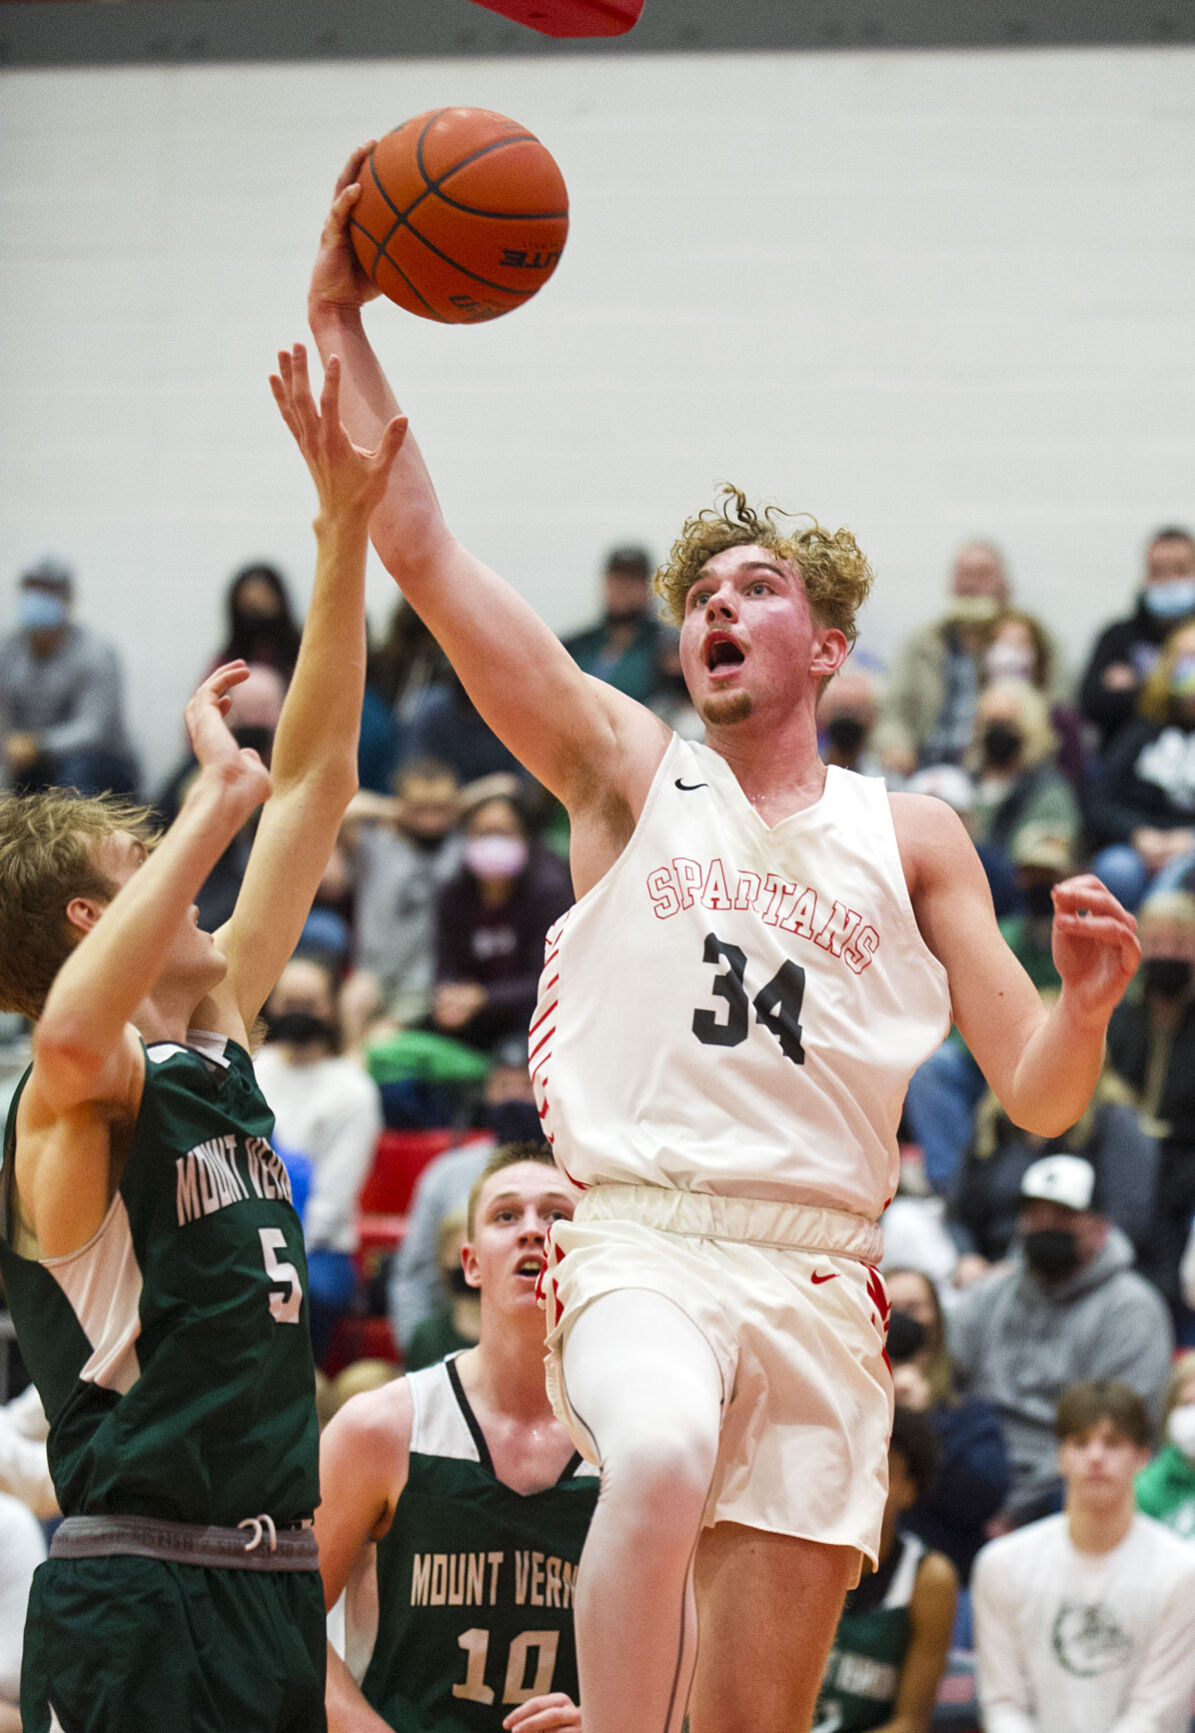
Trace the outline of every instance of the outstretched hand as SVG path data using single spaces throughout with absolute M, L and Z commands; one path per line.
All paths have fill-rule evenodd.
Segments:
M 1135 973 L 1141 956 L 1136 921 L 1096 877 L 1086 874 L 1059 883 L 1053 890 L 1054 914 L 1052 944 L 1054 962 L 1068 996 L 1075 1008 L 1094 1019 L 1107 1019 Z
M 309 384 L 306 348 L 297 342 L 290 351 L 278 352 L 279 372 L 270 376 L 271 389 L 284 420 L 298 444 L 317 487 L 321 513 L 331 516 L 346 514 L 367 519 L 384 494 L 389 473 L 407 432 L 406 417 L 396 417 L 386 426 L 376 451 L 365 451 L 350 440 L 339 418 L 340 359 L 329 356 L 318 410 Z
M 200 767 L 221 770 L 228 787 L 244 801 L 245 816 L 269 797 L 272 787 L 270 773 L 255 750 L 239 746 L 225 720 L 232 704 L 231 690 L 249 677 L 249 667 L 242 659 L 218 667 L 201 685 L 185 707 L 184 717 L 189 737 Z
M 348 233 L 351 211 L 360 195 L 359 175 L 376 141 L 370 140 L 353 152 L 337 180 L 333 202 L 322 231 L 309 289 L 309 308 L 324 304 L 355 310 L 381 292 L 359 264 Z

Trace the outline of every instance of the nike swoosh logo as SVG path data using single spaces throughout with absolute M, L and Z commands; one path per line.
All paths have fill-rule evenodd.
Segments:
M 811 1274 L 811 1281 L 813 1285 L 820 1285 L 828 1281 L 836 1278 L 839 1272 L 833 1272 L 825 1273 L 815 1272 Z
M 679 778 L 674 780 L 676 788 L 685 792 L 691 792 L 708 786 L 708 784 L 704 783 L 690 785 L 686 784 Z

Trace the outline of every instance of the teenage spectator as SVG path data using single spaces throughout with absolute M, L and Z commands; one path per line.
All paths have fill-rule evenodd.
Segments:
M 16 1498 L 0 1492 L 0 1733 L 20 1733 L 23 1725 L 19 1710 L 21 1659 L 28 1600 L 34 1572 L 46 1557 L 46 1546 L 40 1526 L 28 1507 Z
M 815 1715 L 815 1728 L 830 1733 L 928 1733 L 951 1642 L 957 1595 L 957 1574 L 948 1557 L 927 1548 L 915 1534 L 903 1531 L 903 1518 L 933 1484 L 937 1463 L 936 1439 L 924 1417 L 897 1404 L 888 1452 L 888 1493 L 881 1526 L 877 1564 L 846 1597 L 827 1664 Z
M 980 1260 L 990 1265 L 1004 1261 L 1015 1236 L 1022 1205 L 1021 1184 L 1030 1167 L 1045 1156 L 1072 1153 L 1091 1163 L 1097 1176 L 1101 1208 L 1131 1241 L 1144 1270 L 1155 1226 L 1161 1156 L 1158 1141 L 1141 1121 L 1132 1089 L 1106 1065 L 1081 1121 L 1054 1139 L 1043 1139 L 1024 1132 L 1009 1119 L 994 1096 L 986 1093 L 976 1114 L 974 1138 L 959 1171 L 951 1199 L 950 1224 L 961 1251 L 976 1257 L 976 1267 L 967 1269 L 969 1279 L 981 1272 Z
M 1150 1425 L 1139 1395 L 1122 1383 L 1103 1378 L 1069 1388 L 1059 1403 L 1055 1425 L 1066 1510 L 994 1541 L 979 1555 L 973 1579 L 979 1693 L 985 1733 L 1187 1733 L 1195 1681 L 1195 1549 L 1134 1509 L 1133 1478 L 1148 1457 Z
M 650 589 L 652 563 L 646 550 L 636 545 L 614 548 L 607 557 L 603 573 L 604 611 L 599 623 L 565 639 L 563 643 L 581 669 L 646 704 L 657 687 L 661 626 L 656 616 Z
M 240 660 L 273 668 L 287 684 L 294 670 L 301 638 L 301 627 L 297 620 L 282 576 L 274 567 L 262 562 L 242 567 L 230 581 L 226 597 L 226 637 L 211 665 L 213 669 L 229 661 Z
M 825 763 L 871 776 L 884 775 L 884 767 L 870 743 L 878 718 L 878 691 L 876 679 L 862 668 L 855 669 L 849 663 L 823 689 L 817 712 L 820 751 Z
M 1180 879 L 1185 861 L 1195 850 L 1195 621 L 1179 627 L 1167 639 L 1139 697 L 1137 719 L 1123 726 L 1093 780 L 1088 805 L 1089 829 L 1098 851 L 1091 868 L 1129 908 L 1136 908 L 1151 881 L 1167 889 Z
M 1173 1339 L 1167 1307 L 1155 1288 L 1133 1269 L 1133 1250 L 1125 1235 L 1096 1207 L 1094 1167 L 1081 1157 L 1066 1154 L 1043 1157 L 1031 1165 L 1022 1180 L 1018 1232 L 1010 1264 L 971 1286 L 956 1301 L 947 1317 L 950 1353 L 965 1393 L 990 1402 L 1000 1414 L 1014 1482 L 1001 1515 L 1010 1526 L 1030 1521 L 1056 1506 L 1059 1489 L 1053 1434 L 1054 1411 L 1066 1387 L 1085 1378 L 1120 1378 L 1138 1392 L 1156 1416 L 1160 1417 Z
M 441 890 L 437 899 L 435 980 L 432 1020 L 437 1029 L 486 1050 L 503 1038 L 524 1033 L 533 1014 L 547 931 L 574 900 L 567 864 L 532 837 L 527 819 L 514 797 L 498 796 L 480 799 L 465 815 L 463 860 L 460 870 Z
M 1049 718 L 1057 743 L 1057 765 L 1074 788 L 1080 788 L 1084 778 L 1084 757 L 1081 719 L 1076 708 L 1058 697 L 1059 681 L 1057 651 L 1049 633 L 1036 617 L 1019 609 L 1007 608 L 994 619 L 982 658 L 981 678 L 984 685 L 1006 680 L 1023 680 L 1045 695 L 1049 703 Z
M 411 1200 L 406 1235 L 393 1263 L 389 1280 L 388 1309 L 394 1337 L 407 1350 L 419 1325 L 434 1314 L 447 1297 L 439 1260 L 440 1237 L 445 1221 L 466 1211 L 471 1186 L 499 1144 L 535 1141 L 543 1136 L 528 1068 L 527 1042 L 516 1039 L 502 1045 L 488 1073 L 474 1135 L 436 1158 L 420 1174 Z
M 1195 541 L 1186 529 L 1172 525 L 1158 530 L 1146 548 L 1143 586 L 1131 615 L 1112 622 L 1098 636 L 1081 680 L 1078 703 L 1083 714 L 1099 730 L 1101 756 L 1111 746 L 1120 730 L 1135 718 L 1138 699 L 1166 638 L 1178 624 L 1195 615 Z
M 1137 1475 L 1135 1492 L 1137 1507 L 1188 1541 L 1195 1539 L 1195 1351 L 1179 1355 L 1174 1365 L 1168 1390 L 1163 1425 L 1163 1444 L 1159 1452 Z
M 123 712 L 123 672 L 117 650 L 89 629 L 73 620 L 74 578 L 69 567 L 49 558 L 23 574 L 18 584 L 18 629 L 0 642 L 0 740 L 8 783 L 19 792 L 32 792 L 59 785 L 89 796 L 108 791 L 129 795 L 136 789 L 138 770 L 128 739 Z
M 446 1297 L 433 1314 L 416 1325 L 405 1353 L 404 1369 L 413 1372 L 475 1344 L 480 1336 L 480 1305 L 477 1290 L 468 1283 L 462 1263 L 462 1251 L 466 1236 L 466 1212 L 455 1212 L 442 1221 L 437 1248 L 440 1279 Z
M 396 774 L 393 797 L 381 799 L 363 792 L 350 806 L 342 838 L 351 859 L 355 893 L 355 968 L 344 989 L 343 1002 L 347 1041 L 352 1046 L 377 1017 L 401 1026 L 422 1020 L 430 1010 L 434 972 L 435 914 L 437 893 L 460 867 L 461 845 L 455 830 L 460 811 L 460 794 L 453 770 L 439 760 L 409 760 Z
M 382 1124 L 379 1090 L 354 1059 L 340 1056 L 335 981 L 329 967 L 313 958 L 294 958 L 283 971 L 264 1009 L 269 1038 L 254 1060 L 260 1088 L 275 1115 L 275 1144 L 291 1173 L 297 1201 L 306 1192 L 301 1210 L 308 1265 L 311 1336 L 316 1363 L 325 1358 L 337 1321 L 349 1309 L 357 1286 L 352 1255 L 358 1247 L 356 1201 L 372 1161 Z
M 960 764 L 972 740 L 975 710 L 980 684 L 980 661 L 994 617 L 1009 601 L 1009 585 L 1002 555 L 992 544 L 978 541 L 962 546 L 952 563 L 947 610 L 939 621 L 912 634 L 900 649 L 888 686 L 876 742 L 887 770 L 906 777 L 920 765 Z
M 1013 882 L 1016 844 L 1021 832 L 1031 825 L 1074 844 L 1081 826 L 1076 792 L 1055 764 L 1056 738 L 1050 723 L 1048 702 L 1043 693 L 1023 680 L 1000 680 L 986 686 L 979 697 L 975 715 L 975 733 L 968 761 L 976 792 L 974 838 L 987 872 L 999 916 L 1014 912 L 1018 899 Z
M 974 1558 L 986 1537 L 986 1524 L 998 1512 L 1010 1488 L 1010 1472 L 998 1414 L 989 1403 L 959 1394 L 946 1347 L 946 1334 L 940 1298 L 935 1284 L 921 1270 L 898 1268 L 883 1271 L 892 1310 L 888 1342 L 897 1406 L 924 1415 L 934 1430 L 938 1452 L 938 1471 L 905 1514 L 904 1527 L 951 1561 L 963 1586 L 967 1584 Z
M 1143 904 L 1139 926 L 1143 960 L 1135 983 L 1109 1023 L 1109 1063 L 1134 1092 L 1145 1129 L 1159 1140 L 1160 1155 L 1154 1211 L 1143 1250 L 1142 1267 L 1166 1297 L 1182 1336 L 1188 1334 L 1191 1316 L 1182 1298 L 1179 1271 L 1195 1206 L 1195 993 L 1192 986 L 1195 961 L 1195 898 L 1184 892 L 1155 892 Z

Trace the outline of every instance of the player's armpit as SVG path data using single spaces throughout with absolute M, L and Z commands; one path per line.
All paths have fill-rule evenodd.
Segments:
M 320 1480 L 322 1500 L 314 1519 L 326 1605 L 330 1610 L 343 1592 L 359 1554 L 370 1541 L 381 1539 L 388 1529 L 407 1478 L 413 1410 L 405 1379 L 352 1398 L 334 1417 L 322 1435 L 320 1446 Z

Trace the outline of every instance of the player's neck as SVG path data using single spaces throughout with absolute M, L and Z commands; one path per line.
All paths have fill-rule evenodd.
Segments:
M 1091 1508 L 1073 1497 L 1068 1497 L 1066 1508 L 1068 1531 L 1072 1544 L 1078 1552 L 1088 1554 L 1105 1554 L 1121 1544 L 1130 1532 L 1135 1518 L 1135 1506 L 1131 1497 L 1110 1507 Z
M 143 999 L 134 1012 L 131 1021 L 147 1045 L 165 1041 L 184 1044 L 188 1030 L 193 1026 L 194 990 L 173 990 L 160 982 L 152 994 Z
M 769 824 L 813 805 L 823 795 L 827 768 L 818 755 L 816 730 L 811 716 L 779 730 L 754 728 L 754 719 L 722 729 L 708 728 L 706 743 L 726 761 L 748 800 Z
M 526 1319 L 487 1315 L 483 1296 L 481 1335 L 477 1347 L 462 1356 L 462 1372 L 467 1390 L 487 1406 L 516 1420 L 537 1424 L 552 1415 L 546 1391 L 543 1367 L 543 1319 L 538 1309 Z

